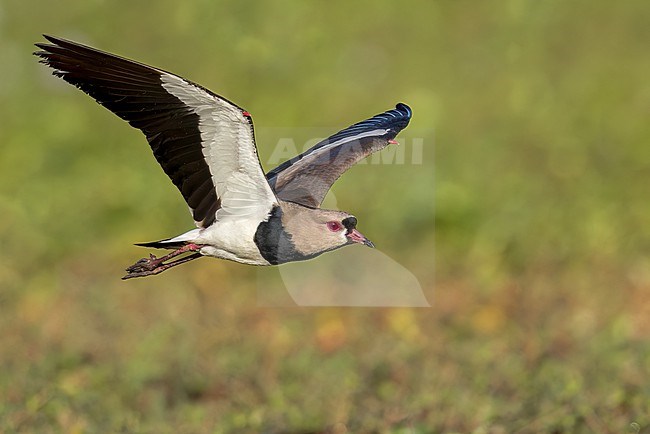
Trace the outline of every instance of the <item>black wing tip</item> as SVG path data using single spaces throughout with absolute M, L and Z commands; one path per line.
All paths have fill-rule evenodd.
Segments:
M 45 63 L 43 59 L 46 59 L 49 54 L 49 49 L 53 46 L 49 43 L 43 42 L 37 42 L 33 45 L 40 50 L 31 53 L 36 56 L 41 58 L 41 63 Z M 54 43 L 51 39 L 52 37 L 48 35 L 44 34 L 42 36 L 48 41 Z
M 74 46 L 91 48 L 80 43 L 60 37 L 46 34 L 42 34 L 43 38 L 47 40 L 47 42 L 41 42 L 33 44 L 40 47 L 43 46 L 47 47 L 56 46 L 62 47 L 69 46 Z
M 412 109 L 406 104 L 401 102 L 396 104 L 395 109 L 409 119 L 412 117 Z
M 376 118 L 380 118 L 384 122 L 386 122 L 391 132 L 389 138 L 393 138 L 402 130 L 407 127 L 410 122 L 412 115 L 412 109 L 406 104 L 401 102 L 396 104 L 395 109 L 390 110 L 381 115 L 376 116 Z
M 43 35 L 42 33 L 43 38 L 47 40 L 50 43 L 54 44 L 58 44 L 58 42 L 60 38 L 50 35 L 44 33 Z M 46 44 L 44 43 L 39 43 L 42 44 Z M 37 43 L 36 45 L 38 45 Z
M 40 42 L 34 43 L 35 46 L 42 50 L 46 50 L 47 51 L 49 47 L 50 48 L 54 46 L 60 46 L 66 42 L 71 42 L 64 39 L 56 37 L 46 34 L 42 34 L 43 38 L 48 42 Z
M 42 35 L 48 42 L 37 42 L 33 44 L 40 50 L 32 52 L 32 54 L 40 58 L 40 63 L 48 65 L 52 55 L 56 54 L 55 50 L 59 49 L 70 49 L 70 47 L 81 46 L 81 45 L 65 39 L 52 36 L 47 34 Z

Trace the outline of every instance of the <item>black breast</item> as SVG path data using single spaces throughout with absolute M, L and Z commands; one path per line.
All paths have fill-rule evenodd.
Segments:
M 259 224 L 254 237 L 254 241 L 258 248 L 263 258 L 273 265 L 276 265 L 288 262 L 306 260 L 318 255 L 306 255 L 297 251 L 290 235 L 285 229 L 282 222 L 282 209 L 276 205 L 272 210 L 268 220 Z

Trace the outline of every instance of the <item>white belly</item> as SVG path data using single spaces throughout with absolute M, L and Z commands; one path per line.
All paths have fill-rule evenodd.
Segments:
M 254 237 L 260 221 L 244 220 L 235 220 L 229 219 L 224 221 L 218 221 L 209 227 L 201 231 L 198 235 L 192 242 L 206 245 L 199 250 L 201 254 L 234 261 L 251 265 L 271 265 L 261 255 L 257 246 L 254 241 Z

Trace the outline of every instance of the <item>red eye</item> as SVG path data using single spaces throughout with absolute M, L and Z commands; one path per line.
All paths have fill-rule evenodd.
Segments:
M 327 225 L 328 229 L 333 232 L 337 232 L 341 230 L 342 228 L 342 227 L 341 223 L 335 221 L 331 221 L 327 223 Z

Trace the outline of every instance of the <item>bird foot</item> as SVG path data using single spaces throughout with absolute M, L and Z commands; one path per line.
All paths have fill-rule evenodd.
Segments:
M 155 269 L 161 262 L 157 257 L 152 254 L 150 254 L 149 258 L 143 258 L 139 260 L 134 264 L 125 269 L 128 272 L 136 272 L 151 271 Z
M 122 279 L 124 280 L 137 277 L 144 277 L 157 274 L 163 271 L 168 268 L 162 266 L 163 261 L 152 254 L 151 253 L 149 258 L 142 258 L 132 265 L 126 268 L 127 273 Z
M 125 280 L 138 277 L 144 277 L 158 274 L 170 268 L 197 258 L 203 256 L 197 251 L 202 247 L 194 244 L 189 244 L 182 247 L 165 256 L 158 258 L 152 254 L 150 254 L 149 258 L 142 258 L 132 265 L 126 268 L 127 274 L 121 278 Z M 170 262 L 165 262 L 167 260 L 186 252 L 194 252 L 192 254 Z

